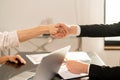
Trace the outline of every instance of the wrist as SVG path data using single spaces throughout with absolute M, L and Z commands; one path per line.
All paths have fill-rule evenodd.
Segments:
M 41 32 L 45 34 L 49 33 L 50 29 L 50 26 L 46 25 L 40 25 L 37 30 L 38 30 L 38 35 L 40 31 Z
M 53 24 L 51 24 L 47 26 L 46 27 L 49 33 L 52 33 L 50 32 L 54 31 L 55 28 Z
M 51 32 L 52 25 L 49 25 L 46 27 L 49 33 Z
M 75 25 L 71 25 L 70 30 L 71 31 L 69 31 L 71 35 L 73 35 L 77 34 L 77 27 Z
M 2 63 L 4 63 L 8 61 L 9 61 L 9 56 L 4 56 L 0 59 L 2 59 Z
M 88 71 L 89 67 L 89 64 L 84 64 L 84 73 L 89 73 L 89 69 Z
M 6 57 L 6 61 L 10 61 L 10 56 L 4 56 Z

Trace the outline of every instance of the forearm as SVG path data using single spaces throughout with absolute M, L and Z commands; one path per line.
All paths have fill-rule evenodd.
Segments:
M 85 25 L 80 25 L 81 31 L 80 35 L 78 36 L 81 37 L 109 37 L 116 36 L 120 36 L 120 23 L 116 23 L 112 24 L 99 24 Z
M 19 41 L 22 42 L 37 36 L 43 34 L 50 32 L 49 31 L 49 27 L 44 25 L 43 26 L 39 26 L 27 29 L 22 30 L 18 30 L 17 32 Z
M 4 63 L 9 60 L 9 56 L 4 56 L 0 57 L 0 64 Z

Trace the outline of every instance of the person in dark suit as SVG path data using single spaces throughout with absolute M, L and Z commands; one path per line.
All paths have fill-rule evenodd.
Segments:
M 53 37 L 58 38 L 62 38 L 68 35 L 74 35 L 80 37 L 109 37 L 116 36 L 120 36 L 120 22 L 112 24 L 100 24 L 86 25 L 67 25 L 63 23 L 57 23 L 56 26 L 57 28 L 58 26 L 59 30 L 57 34 L 52 35 Z
M 67 61 L 67 64 L 66 65 L 69 71 L 76 74 L 85 73 L 87 73 L 89 76 L 89 80 L 120 80 L 120 66 L 111 67 L 109 66 L 101 66 L 93 64 L 88 64 L 83 62 L 79 62 L 71 60 Z
M 103 24 L 97 25 L 99 24 L 89 25 L 71 25 L 71 26 L 61 23 L 56 24 L 56 25 L 59 29 L 57 33 L 53 35 L 52 36 L 56 38 L 62 38 L 67 36 L 68 35 L 75 35 L 79 37 L 107 37 L 116 36 L 120 36 L 120 21 L 119 23 L 111 24 L 107 25 L 109 24 Z M 72 71 L 70 72 L 78 74 L 83 73 L 88 73 L 89 75 L 90 80 L 120 80 L 120 66 L 111 67 L 109 66 L 101 66 L 93 64 L 89 64 L 81 62 L 74 61 L 70 60 L 69 62 L 68 60 L 66 65 L 69 71 Z

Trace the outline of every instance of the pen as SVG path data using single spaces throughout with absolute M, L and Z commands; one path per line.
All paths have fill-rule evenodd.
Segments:
M 65 64 L 68 60 L 66 57 L 64 60 Z

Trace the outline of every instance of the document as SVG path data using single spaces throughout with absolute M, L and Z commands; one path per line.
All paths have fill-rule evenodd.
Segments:
M 75 60 L 79 62 L 79 61 L 88 62 L 88 64 L 91 60 L 89 56 L 88 56 L 86 52 L 68 52 L 66 56 L 66 59 L 69 60 Z M 74 74 L 69 71 L 68 70 L 64 62 L 63 65 L 62 64 L 58 72 L 58 74 L 64 79 L 69 79 L 81 77 L 86 77 L 89 75 L 84 73 L 80 74 Z
M 79 52 L 68 52 L 66 56 L 66 59 L 71 60 L 75 60 L 79 62 L 80 61 L 81 61 L 85 62 L 90 63 L 91 60 L 87 53 L 83 51 Z
M 44 57 L 48 55 L 49 55 L 49 53 L 46 53 L 42 54 L 30 54 L 25 56 L 34 64 L 39 64 L 43 58 Z
M 87 53 L 82 51 L 83 52 L 67 52 L 67 53 L 64 60 L 67 60 L 65 59 L 70 60 L 75 60 L 79 62 L 80 61 L 88 62 L 88 64 L 91 60 L 89 56 L 88 57 Z M 85 77 L 89 75 L 84 73 L 80 74 L 74 74 L 69 71 L 68 70 L 64 62 L 63 63 L 60 68 L 58 72 L 59 75 L 64 79 L 69 79 L 81 77 Z M 45 54 L 34 54 L 26 55 L 31 61 L 33 64 L 39 64 L 43 58 L 44 57 L 53 53 L 47 53 Z
M 91 60 L 87 54 L 86 52 L 68 52 L 66 55 L 66 59 L 70 60 L 74 60 L 79 61 L 88 62 L 88 64 Z M 34 64 L 39 64 L 43 58 L 44 57 L 48 55 L 50 55 L 50 53 L 45 53 L 43 54 L 30 54 L 26 55 L 29 60 Z
M 87 77 L 89 75 L 84 73 L 80 74 L 74 74 L 69 71 L 68 70 L 66 66 L 67 65 L 62 65 L 59 70 L 58 73 L 63 79 L 69 79 L 81 77 Z

